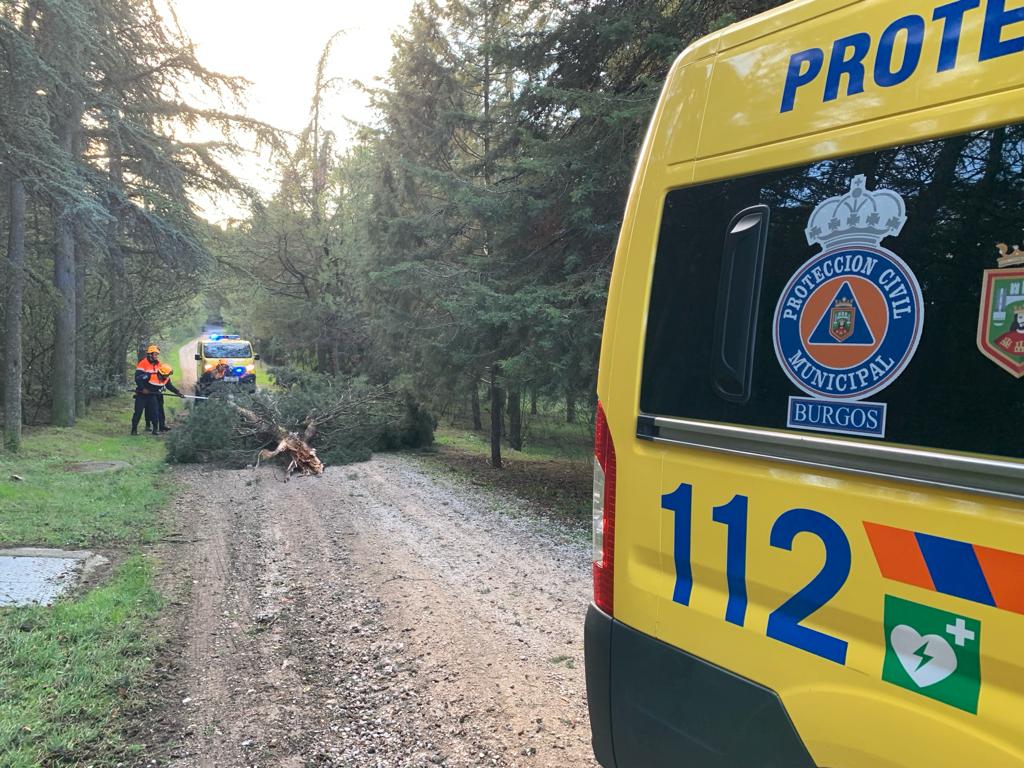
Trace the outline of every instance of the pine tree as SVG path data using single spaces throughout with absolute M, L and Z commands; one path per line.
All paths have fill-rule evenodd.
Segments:
M 414 10 L 407 35 L 397 40 L 390 90 L 379 96 L 385 126 L 379 141 L 383 205 L 381 228 L 387 243 L 371 273 L 375 288 L 388 297 L 381 324 L 391 343 L 405 350 L 405 358 L 420 375 L 422 385 L 466 391 L 486 372 L 492 410 L 492 464 L 501 466 L 500 403 L 504 403 L 503 361 L 516 355 L 524 337 L 518 328 L 520 312 L 514 300 L 515 284 L 522 278 L 517 245 L 522 198 L 517 160 L 521 147 L 517 96 L 535 73 L 524 70 L 514 51 L 517 35 L 539 23 L 538 3 L 503 0 L 472 0 L 467 2 L 419 3 Z M 414 326 L 417 332 L 402 339 L 400 329 Z
M 0 7 L 0 33 L 4 55 L 0 62 L 0 91 L 13 107 L 0 115 L 0 156 L 7 179 L 3 190 L 11 208 L 8 260 L 11 298 L 21 290 L 24 310 L 37 318 L 22 328 L 19 313 L 5 310 L 5 430 L 15 431 L 23 386 L 16 381 L 21 347 L 34 350 L 25 366 L 33 415 L 48 409 L 54 424 L 70 425 L 91 391 L 116 387 L 123 381 L 126 351 L 144 335 L 156 330 L 194 297 L 195 279 L 209 261 L 203 241 L 206 230 L 195 216 L 194 194 L 248 193 L 224 168 L 223 159 L 239 150 L 232 137 L 240 130 L 253 132 L 259 140 L 280 143 L 275 133 L 257 122 L 222 110 L 192 107 L 184 100 L 185 87 L 231 102 L 241 95 L 243 82 L 203 69 L 183 33 L 169 24 L 149 0 L 66 0 L 60 2 L 6 0 Z M 203 123 L 221 129 L 222 141 L 188 142 L 180 134 Z M 18 279 L 52 273 L 52 288 Z M 51 307 L 51 318 L 41 322 L 40 309 Z M 23 190 L 28 220 L 20 214 Z M 49 253 L 39 247 L 45 242 L 54 243 Z M 24 268 L 16 265 L 24 253 Z
M 22 320 L 26 262 L 26 190 L 22 176 L 24 170 L 16 160 L 14 140 L 27 139 L 33 129 L 39 126 L 36 109 L 32 103 L 31 84 L 40 74 L 40 64 L 28 42 L 38 13 L 37 3 L 21 8 L 6 7 L 1 22 L 4 37 L 11 42 L 4 47 L 4 71 L 0 81 L 8 108 L 0 119 L 3 130 L 3 155 L 9 186 L 9 220 L 5 304 L 5 381 L 4 446 L 16 452 L 20 447 L 23 421 L 22 392 L 23 371 Z M 16 81 L 13 76 L 16 71 L 23 75 Z

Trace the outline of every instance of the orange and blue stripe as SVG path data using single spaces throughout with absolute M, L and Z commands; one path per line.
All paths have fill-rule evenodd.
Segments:
M 917 532 L 866 522 L 864 526 L 881 573 L 884 578 L 1024 615 L 1024 555 Z

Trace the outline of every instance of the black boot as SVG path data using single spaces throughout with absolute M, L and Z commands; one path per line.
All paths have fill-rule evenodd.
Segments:
M 130 435 L 134 436 L 138 436 L 138 431 L 137 427 L 132 427 L 130 434 Z

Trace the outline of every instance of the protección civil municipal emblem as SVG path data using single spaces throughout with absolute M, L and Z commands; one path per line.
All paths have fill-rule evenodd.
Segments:
M 1005 246 L 999 246 L 1003 256 L 999 261 L 1004 268 L 985 271 L 981 295 L 981 305 L 977 340 L 980 351 L 1003 369 L 1018 378 L 1024 377 L 1024 268 L 1005 268 L 1024 264 L 1024 255 L 1017 249 L 1009 255 Z
M 920 340 L 924 322 L 924 305 L 920 286 L 912 270 L 896 254 L 880 245 L 885 238 L 898 236 L 907 222 L 905 203 L 901 196 L 892 190 L 867 190 L 865 176 L 852 178 L 849 193 L 823 201 L 811 215 L 806 233 L 808 244 L 819 244 L 823 251 L 799 268 L 780 295 L 774 322 L 775 351 L 782 368 L 793 384 L 811 398 L 790 398 L 788 427 L 871 437 L 885 437 L 885 404 L 861 402 L 891 385 L 912 361 Z

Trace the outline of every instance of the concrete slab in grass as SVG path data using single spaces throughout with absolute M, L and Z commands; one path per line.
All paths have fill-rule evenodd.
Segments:
M 106 558 L 88 551 L 68 551 L 56 549 L 28 548 L 0 550 L 0 607 L 35 605 L 48 605 L 74 587 L 81 579 L 109 562 Z

